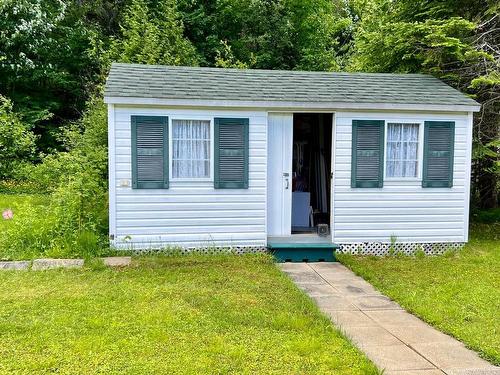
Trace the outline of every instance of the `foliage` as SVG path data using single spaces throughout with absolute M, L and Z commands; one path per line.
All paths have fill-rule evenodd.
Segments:
M 0 180 L 0 194 L 13 194 L 11 195 L 20 194 L 35 194 L 40 193 L 40 186 L 32 181 L 22 180 L 10 179 L 8 180 Z
M 481 111 L 474 119 L 474 148 L 472 190 L 473 203 L 480 208 L 496 207 L 500 202 L 500 148 L 498 142 L 500 138 L 500 10 L 498 2 L 488 1 L 459 2 L 434 0 L 427 1 L 353 0 L 355 11 L 359 18 L 354 34 L 353 53 L 349 63 L 350 70 L 411 73 L 420 72 L 429 73 L 441 78 L 454 87 L 470 95 L 482 104 Z
M 144 0 L 132 0 L 131 4 L 127 7 L 120 25 L 121 35 L 113 40 L 110 52 L 111 60 L 130 63 L 139 63 L 173 65 L 197 65 L 197 60 L 196 52 L 190 41 L 184 38 L 182 22 L 178 18 L 174 0 L 165 0 L 160 2 Z
M 487 224 L 500 223 L 500 208 L 493 208 L 495 209 L 483 210 L 473 210 L 471 216 L 471 218 L 474 222 Z
M 111 61 L 177 65 L 202 65 L 239 68 L 334 70 L 340 69 L 391 72 L 423 72 L 435 75 L 481 102 L 481 112 L 475 117 L 472 189 L 473 211 L 498 205 L 500 186 L 499 130 L 500 116 L 500 19 L 497 1 L 387 0 L 282 0 L 278 1 L 256 0 L 248 2 L 233 0 L 93 0 L 81 1 L 59 0 L 2 0 L 0 4 L 0 93 L 13 100 L 0 99 L 0 180 L 13 177 L 18 182 L 0 182 L 0 191 L 12 186 L 17 191 L 30 192 L 34 187 L 51 195 L 46 211 L 41 213 L 28 206 L 26 212 L 32 212 L 10 227 L 0 246 L 5 252 L 7 239 L 13 244 L 11 255 L 24 253 L 22 247 L 28 247 L 30 254 L 81 254 L 79 248 L 86 247 L 86 253 L 99 252 L 106 243 L 107 159 L 106 108 L 102 100 L 102 85 Z
M 33 160 L 35 155 L 35 144 L 36 138 L 26 125 L 24 125 L 17 114 L 13 112 L 11 101 L 0 95 L 0 180 L 9 178 L 16 177 L 16 173 L 21 164 L 28 162 Z
M 500 364 L 500 337 L 498 333 L 498 312 L 500 308 L 500 289 L 496 286 L 500 285 L 500 222 L 492 225 L 476 225 L 472 227 L 471 240 L 461 252 L 450 252 L 447 256 L 391 257 L 374 257 L 352 256 L 339 254 L 337 258 L 403 307 L 439 329 L 454 336 L 495 364 Z
M 80 122 L 74 124 L 65 131 L 64 142 L 67 150 L 44 157 L 43 163 L 27 168 L 26 173 L 32 183 L 50 194 L 49 203 L 43 209 L 32 207 L 29 203 L 18 209 L 23 212 L 0 238 L 0 257 L 17 258 L 29 258 L 37 256 L 49 256 L 66 257 L 99 255 L 107 245 L 107 116 L 106 107 L 101 99 L 92 99 L 89 103 L 89 108 Z
M 39 142 L 39 150 L 47 152 L 56 146 L 55 137 L 63 119 L 75 119 L 80 116 L 87 94 L 87 85 L 95 80 L 99 62 L 88 53 L 92 46 L 92 41 L 95 36 L 95 29 L 75 16 L 73 10 L 77 2 L 58 0 L 2 0 L 0 4 L 0 81 L 0 92 L 13 100 L 15 109 L 26 123 L 33 125 L 35 133 L 41 135 Z
M 58 271 L 1 272 L 0 313 L 2 320 L 1 348 L 7 348 L 0 357 L 0 369 L 7 372 L 105 373 L 109 374 L 140 373 L 197 374 L 201 373 L 304 374 L 333 373 L 341 375 L 377 374 L 375 367 L 334 328 L 328 318 L 321 314 L 313 302 L 295 287 L 292 282 L 275 267 L 270 257 L 261 255 L 233 256 L 191 256 L 178 257 L 144 257 L 135 261 L 135 266 L 120 270 L 102 268 Z
M 338 68 L 337 55 L 338 39 L 341 33 L 349 24 L 345 2 L 341 1 L 314 0 L 305 2 L 300 0 L 268 1 L 259 0 L 249 2 L 234 0 L 217 1 L 213 0 L 179 0 L 179 7 L 185 27 L 187 36 L 196 47 L 201 57 L 201 65 L 214 65 L 229 49 L 235 60 L 247 67 L 256 68 L 277 69 L 333 70 Z M 225 66 L 219 62 L 217 66 Z
M 88 109 L 80 121 L 71 124 L 64 128 L 60 137 L 64 150 L 58 153 L 48 155 L 43 158 L 42 163 L 25 170 L 25 177 L 36 183 L 46 192 L 53 192 L 61 186 L 66 186 L 72 178 L 76 178 L 77 175 L 86 173 L 97 178 L 102 186 L 106 186 L 107 174 L 107 109 L 100 95 L 89 100 Z

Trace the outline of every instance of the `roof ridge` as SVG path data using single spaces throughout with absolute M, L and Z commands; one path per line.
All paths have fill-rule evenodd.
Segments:
M 190 70 L 227 72 L 250 73 L 258 72 L 267 73 L 281 73 L 314 74 L 334 74 L 350 76 L 359 75 L 390 76 L 413 77 L 427 77 L 439 80 L 439 79 L 429 74 L 421 73 L 401 73 L 379 72 L 365 72 L 327 71 L 290 70 L 278 69 L 258 69 L 246 68 L 242 69 L 236 68 L 206 67 L 198 66 L 170 65 L 130 63 L 112 62 L 112 66 L 134 67 L 155 69 L 158 68 L 180 70 Z

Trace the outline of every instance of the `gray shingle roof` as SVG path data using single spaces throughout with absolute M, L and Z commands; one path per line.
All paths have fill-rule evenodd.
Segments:
M 310 103 L 368 103 L 454 105 L 477 106 L 478 103 L 434 77 L 420 74 L 353 73 L 264 70 L 250 70 L 192 67 L 183 67 L 113 63 L 108 77 L 105 90 L 105 97 L 125 97 L 167 99 L 189 99 L 239 101 L 299 102 Z

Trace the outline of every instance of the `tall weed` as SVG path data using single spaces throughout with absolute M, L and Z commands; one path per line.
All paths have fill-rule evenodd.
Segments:
M 45 157 L 42 163 L 26 170 L 26 176 L 29 182 L 38 186 L 50 194 L 49 205 L 43 208 L 26 205 L 18 208 L 21 213 L 9 227 L 5 230 L 0 239 L 0 258 L 18 259 L 42 256 L 65 257 L 88 257 L 102 255 L 108 246 L 107 231 L 107 123 L 106 106 L 99 97 L 89 102 L 88 109 L 81 121 L 67 128 L 64 133 L 67 150 Z

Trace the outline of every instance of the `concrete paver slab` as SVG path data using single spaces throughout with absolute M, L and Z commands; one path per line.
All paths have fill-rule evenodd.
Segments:
M 403 310 L 373 310 L 371 311 L 366 311 L 365 314 L 372 318 L 383 326 L 392 325 L 390 326 L 399 325 L 405 326 L 412 325 L 417 325 L 423 323 L 422 321 L 413 315 Z
M 349 302 L 349 300 L 342 296 L 337 295 L 335 296 L 311 296 L 315 301 L 321 310 L 326 310 L 335 311 L 358 310 L 354 305 Z
M 307 283 L 303 284 L 301 283 L 297 283 L 297 286 L 301 289 L 307 294 L 312 297 L 321 296 L 323 296 L 340 295 L 338 291 L 330 285 L 325 283 L 326 284 L 313 284 Z
M 30 262 L 28 261 L 0 261 L 0 270 L 26 270 L 29 268 Z
M 365 296 L 353 298 L 353 302 L 361 311 L 368 310 L 392 310 L 401 309 L 401 307 L 393 301 L 386 297 L 382 295 L 378 296 Z
M 32 270 L 44 270 L 60 268 L 79 268 L 83 267 L 84 263 L 84 259 L 55 259 L 45 258 L 43 259 L 34 259 L 32 266 Z
M 305 284 L 307 283 L 312 284 L 316 283 L 317 284 L 327 284 L 326 281 L 317 274 L 314 272 L 310 270 L 309 272 L 293 272 L 289 273 L 289 275 L 296 283 Z
M 446 371 L 446 375 L 499 375 L 500 373 L 500 368 L 491 366 L 493 367 L 489 368 L 485 368 L 481 369 L 474 368 L 470 369 L 466 369 L 450 370 Z
M 350 338 L 358 347 L 363 348 L 367 346 L 382 346 L 399 345 L 402 343 L 398 339 L 383 328 L 379 326 L 360 327 L 346 326 L 341 328 L 346 336 Z
M 422 322 L 415 325 L 385 325 L 384 327 L 390 332 L 406 344 L 429 343 L 436 343 L 459 344 L 460 342 L 449 336 L 433 328 Z
M 475 353 L 468 349 L 460 343 L 446 344 L 448 343 L 424 343 L 422 344 L 412 344 L 412 347 L 420 354 L 428 359 L 437 366 L 447 372 L 447 370 L 460 369 L 479 369 L 483 368 L 488 369 L 493 369 L 492 365 L 486 361 L 482 359 Z
M 296 263 L 287 262 L 283 263 L 278 263 L 278 267 L 283 271 L 288 273 L 293 272 L 309 272 L 310 268 L 307 263 Z
M 414 375 L 500 375 L 498 368 L 481 359 L 477 354 L 469 350 L 458 341 L 440 332 L 404 310 L 396 303 L 377 291 L 368 283 L 343 266 L 336 263 L 305 263 L 299 267 L 295 265 L 282 268 L 318 305 L 321 310 L 329 316 L 336 326 L 344 332 L 380 369 L 384 369 L 386 374 Z
M 413 370 L 436 369 L 431 363 L 407 346 L 403 344 L 398 345 L 386 346 L 368 346 L 361 348 L 367 355 L 380 369 L 391 370 Z
M 376 295 L 380 295 L 382 294 L 370 285 L 359 285 L 359 283 L 334 283 L 335 288 L 341 293 L 344 294 L 355 297 L 359 296 Z
M 430 369 L 426 370 L 400 370 L 402 371 L 394 370 L 384 372 L 384 375 L 444 375 L 445 373 L 437 369 Z
M 130 265 L 131 263 L 131 257 L 129 256 L 123 256 L 119 257 L 108 257 L 102 258 L 104 265 L 111 267 L 125 267 Z
M 364 312 L 360 311 L 336 311 L 326 310 L 325 312 L 332 320 L 336 325 L 342 328 L 347 326 L 352 327 L 366 327 L 381 326 L 376 322 L 367 316 Z
M 342 270 L 346 271 L 351 272 L 348 268 L 341 263 L 337 262 L 311 262 L 306 264 L 310 265 L 309 266 L 315 270 L 331 271 L 332 270 Z

